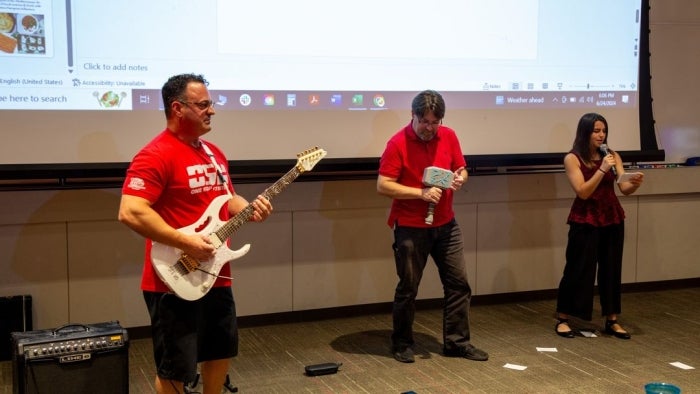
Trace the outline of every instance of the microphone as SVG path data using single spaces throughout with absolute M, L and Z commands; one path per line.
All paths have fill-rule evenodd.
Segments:
M 608 147 L 607 144 L 601 144 L 600 149 L 604 156 L 606 156 L 611 153 L 610 152 Z M 613 174 L 617 177 L 617 173 L 615 165 L 610 168 L 612 170 Z

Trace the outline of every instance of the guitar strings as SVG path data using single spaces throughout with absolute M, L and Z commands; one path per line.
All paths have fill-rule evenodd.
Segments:
M 211 273 L 213 272 L 206 271 L 200 268 L 196 268 L 196 270 L 200 271 L 207 274 L 217 278 L 228 279 L 228 280 L 232 280 L 235 278 L 231 277 L 217 274 Z

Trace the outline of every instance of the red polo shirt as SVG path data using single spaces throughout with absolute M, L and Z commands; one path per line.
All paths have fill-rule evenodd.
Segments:
M 456 134 L 451 128 L 440 125 L 434 138 L 429 141 L 424 141 L 418 138 L 410 123 L 405 127 L 397 132 L 388 142 L 380 160 L 379 174 L 393 179 L 405 186 L 422 188 L 423 171 L 426 167 L 434 166 L 454 171 L 466 166 L 466 161 L 464 157 Z M 411 227 L 436 227 L 447 223 L 454 218 L 453 203 L 453 189 L 443 190 L 442 196 L 434 211 L 434 220 L 432 225 L 425 224 L 425 218 L 429 203 L 420 199 L 393 199 L 388 221 L 388 225 L 393 228 L 394 224 Z

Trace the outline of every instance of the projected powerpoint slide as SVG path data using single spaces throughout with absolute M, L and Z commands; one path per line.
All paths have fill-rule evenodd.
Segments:
M 219 0 L 178 1 L 168 0 L 0 0 L 0 110 L 160 110 L 160 89 L 169 76 L 185 72 L 201 73 L 210 82 L 209 88 L 226 99 L 217 101 L 217 110 L 323 109 L 353 111 L 407 108 L 411 94 L 429 87 L 450 95 L 452 108 L 525 108 L 587 106 L 632 106 L 636 101 L 639 60 L 639 0 L 578 0 L 571 3 L 554 0 L 443 0 L 426 15 L 421 15 L 420 27 L 413 35 L 410 22 L 425 5 L 421 0 L 354 0 L 348 3 L 323 0 L 269 0 L 264 2 Z M 590 20 L 579 16 L 585 10 L 593 10 L 601 28 L 590 29 Z M 602 41 L 594 56 L 584 49 Z
M 52 44 L 50 39 L 51 33 L 47 28 L 46 18 L 50 18 L 51 8 L 51 0 L 40 1 L 34 0 L 0 0 L 0 56 L 33 56 L 44 57 L 52 55 Z

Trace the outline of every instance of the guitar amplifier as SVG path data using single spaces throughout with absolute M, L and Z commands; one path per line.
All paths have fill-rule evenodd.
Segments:
M 31 295 L 16 295 L 14 296 L 6 296 L 0 297 L 0 361 L 7 361 L 12 359 L 12 352 L 11 333 L 21 331 L 32 331 L 32 299 Z
M 13 356 L 12 360 L 13 394 L 66 393 L 129 393 L 128 342 L 128 333 L 115 321 L 87 325 L 79 324 L 70 324 L 54 329 L 12 333 Z

